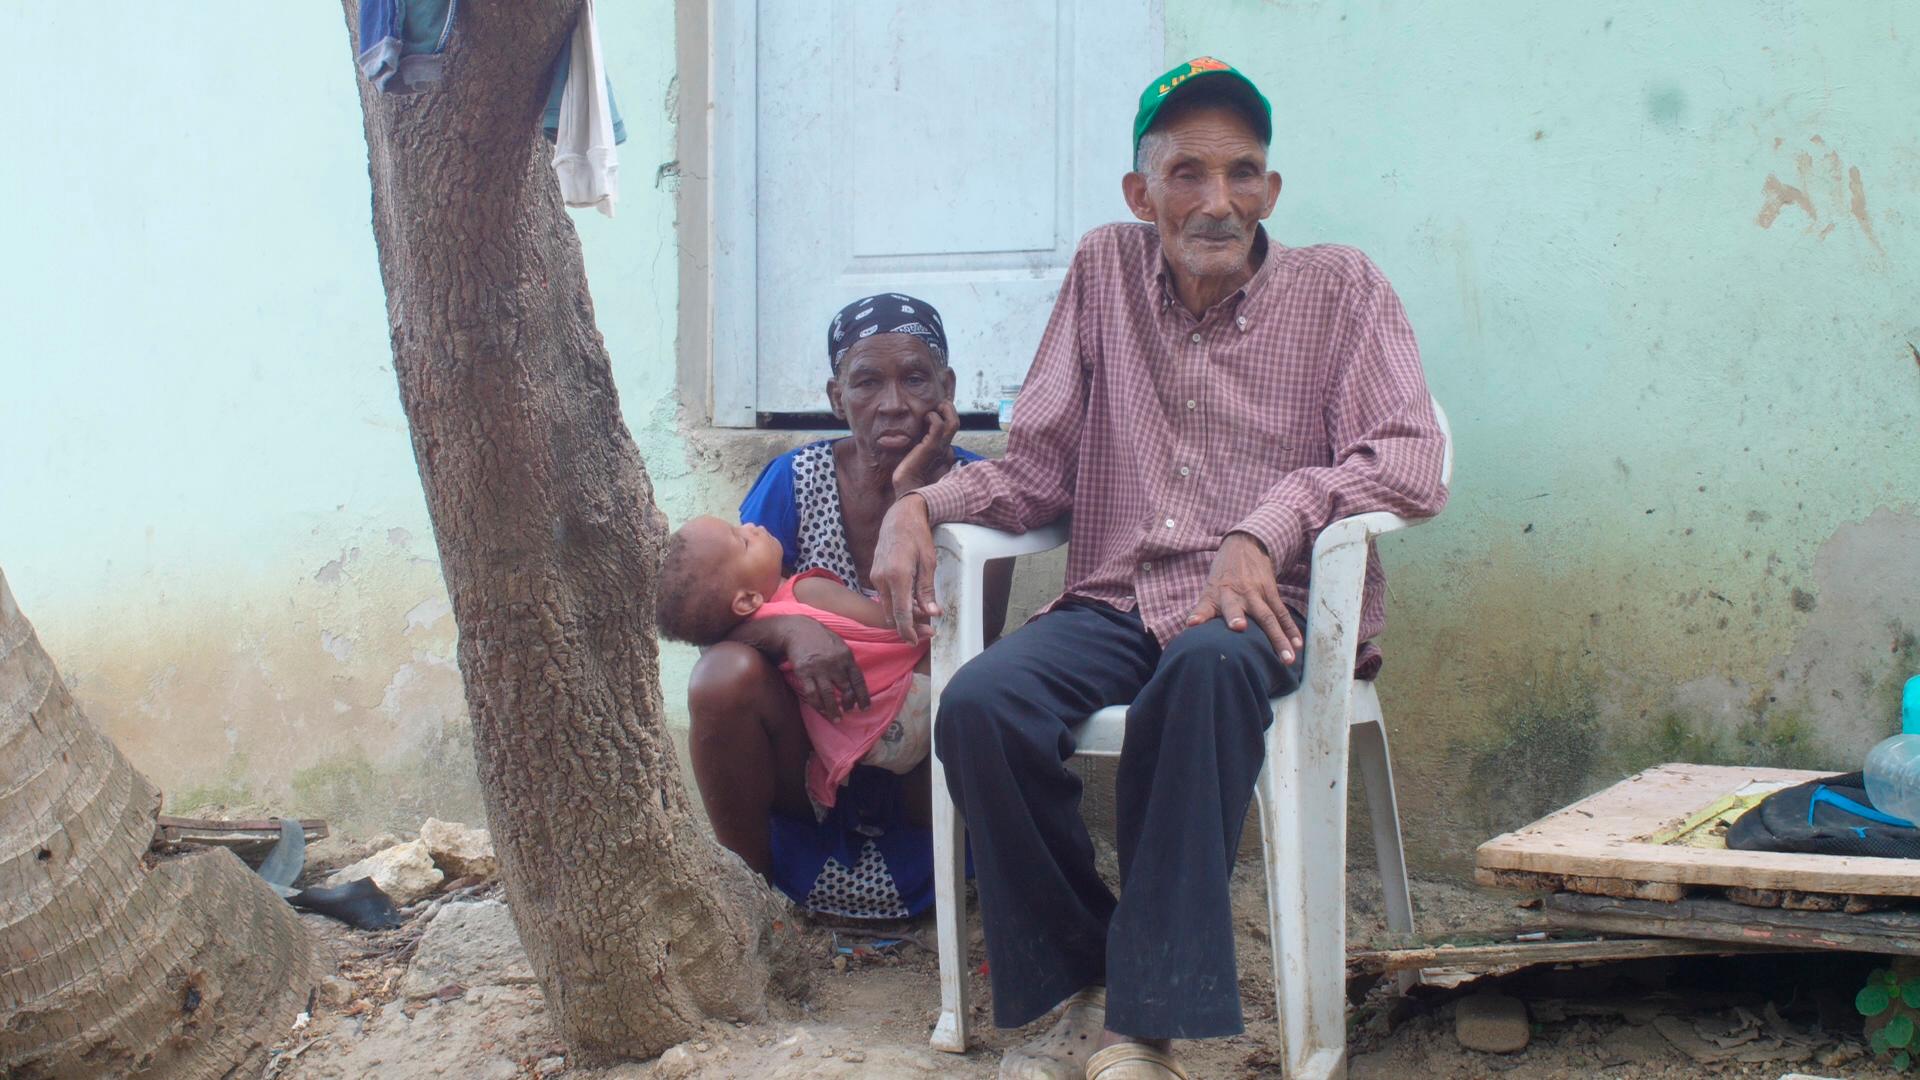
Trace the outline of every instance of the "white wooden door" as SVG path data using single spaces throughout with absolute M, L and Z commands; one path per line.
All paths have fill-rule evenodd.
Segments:
M 1140 88 L 1164 68 L 1160 0 L 963 0 L 938 5 L 880 0 L 713 0 L 734 8 L 716 21 L 715 230 L 720 241 L 715 279 L 715 422 L 747 427 L 768 414 L 824 412 L 825 327 L 841 305 L 880 290 L 915 294 L 938 307 L 948 331 L 962 412 L 993 412 L 1002 386 L 1024 377 L 1079 235 L 1097 224 L 1126 217 L 1119 179 L 1130 166 L 1132 117 Z M 750 225 L 729 217 L 749 195 L 718 175 L 731 151 L 736 167 L 751 153 Z M 752 108 L 737 99 L 746 82 L 742 50 L 752 38 Z

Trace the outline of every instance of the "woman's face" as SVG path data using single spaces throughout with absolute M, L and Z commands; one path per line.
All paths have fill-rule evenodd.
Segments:
M 952 370 L 940 362 L 920 338 L 904 333 L 876 334 L 853 345 L 841 362 L 838 375 L 827 384 L 828 397 L 836 416 L 847 422 L 859 449 L 867 458 L 895 462 L 911 449 L 925 433 L 927 415 L 953 396 L 955 382 Z

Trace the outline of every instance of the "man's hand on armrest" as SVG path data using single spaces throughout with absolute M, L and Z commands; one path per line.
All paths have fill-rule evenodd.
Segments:
M 782 615 L 744 621 L 729 635 L 729 639 L 753 647 L 777 666 L 784 663 L 791 665 L 795 687 L 802 700 L 828 719 L 838 721 L 844 708 L 869 708 L 871 703 L 864 679 L 846 642 L 815 620 L 803 615 Z
M 932 633 L 931 619 L 939 615 L 933 588 L 936 558 L 927 503 L 917 492 L 908 492 L 891 506 L 881 524 L 872 565 L 872 578 L 881 605 L 902 640 L 912 645 Z

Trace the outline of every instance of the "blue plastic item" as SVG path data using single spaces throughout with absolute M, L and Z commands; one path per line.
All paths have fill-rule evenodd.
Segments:
M 1920 675 L 1915 675 L 1907 681 L 1904 688 L 1901 710 L 1901 729 L 1904 734 L 1920 735 Z
M 1807 819 L 1808 826 L 1817 826 L 1817 808 L 1823 804 L 1834 806 L 1846 812 L 1874 823 L 1910 829 L 1915 827 L 1913 822 L 1887 814 L 1842 795 L 1823 785 L 1816 788 L 1809 800 Z M 1864 829 L 1855 829 L 1862 836 L 1866 835 Z
M 1920 820 L 1920 734 L 1897 734 L 1882 741 L 1870 751 L 1864 764 L 1864 786 L 1874 807 L 1883 812 L 1908 821 Z

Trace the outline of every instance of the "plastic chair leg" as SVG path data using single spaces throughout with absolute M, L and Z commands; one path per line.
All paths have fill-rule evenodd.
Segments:
M 1377 698 L 1371 687 L 1356 686 L 1355 700 L 1356 721 L 1350 729 L 1350 751 L 1357 760 L 1367 800 L 1387 925 L 1396 934 L 1411 934 L 1414 929 L 1412 903 L 1397 812 L 1397 799 L 1392 777 L 1389 748 Z M 1417 971 L 1398 972 L 1395 983 L 1403 994 L 1419 979 Z
M 936 930 L 941 989 L 941 1012 L 930 1039 L 933 1049 L 954 1053 L 967 1052 L 970 1015 L 967 974 L 966 907 L 964 869 L 966 827 L 949 794 L 942 765 L 935 754 L 931 767 L 936 921 Z
M 1368 803 L 1377 862 L 1384 896 L 1386 920 L 1389 928 L 1397 933 L 1412 933 L 1413 925 L 1411 899 L 1397 814 L 1397 807 L 1384 731 L 1378 723 L 1354 725 L 1352 748 L 1360 765 Z
M 1281 1028 L 1283 1053 L 1290 1027 L 1287 1013 L 1288 1001 L 1284 991 L 1289 986 L 1288 951 L 1284 945 L 1288 914 L 1294 907 L 1283 893 L 1286 884 L 1279 870 L 1285 834 L 1279 826 L 1280 794 L 1275 763 L 1270 756 L 1256 783 L 1255 799 L 1261 833 L 1268 914 L 1268 935 L 1276 1012 Z
M 1300 739 L 1281 731 L 1269 741 L 1269 758 L 1256 787 L 1262 828 L 1269 909 L 1269 925 L 1284 1074 L 1290 1080 L 1341 1080 L 1346 1076 L 1344 919 L 1345 911 L 1344 835 L 1311 844 L 1300 826 L 1309 793 L 1341 800 L 1338 810 L 1344 815 L 1344 784 L 1329 790 L 1324 780 L 1303 775 Z

